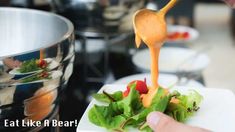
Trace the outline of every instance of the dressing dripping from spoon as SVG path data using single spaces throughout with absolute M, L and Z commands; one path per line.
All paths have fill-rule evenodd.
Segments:
M 147 45 L 150 51 L 151 59 L 151 77 L 152 85 L 149 89 L 148 93 L 142 96 L 142 102 L 144 106 L 145 107 L 149 107 L 151 104 L 153 98 L 157 91 L 159 86 L 158 81 L 158 60 L 161 46 L 163 45 L 166 39 L 167 35 L 167 27 L 166 23 L 165 18 L 166 13 L 175 5 L 178 0 L 171 0 L 169 3 L 158 12 L 146 9 L 142 9 L 136 12 L 133 18 L 133 22 L 135 34 L 135 41 L 138 49 L 141 43 L 141 40 Z
M 39 62 L 42 62 L 44 58 L 44 49 L 41 49 L 40 52 L 40 57 Z

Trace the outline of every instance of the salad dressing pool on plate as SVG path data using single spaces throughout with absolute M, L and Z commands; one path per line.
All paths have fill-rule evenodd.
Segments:
M 167 28 L 165 18 L 165 14 L 176 4 L 177 0 L 171 0 L 167 5 L 158 12 L 155 12 L 151 10 L 145 9 L 140 10 L 135 13 L 133 21 L 135 33 L 135 41 L 138 48 L 141 44 L 141 40 L 147 45 L 150 51 L 151 61 L 151 77 L 152 85 L 149 89 L 148 93 L 142 96 L 142 102 L 144 106 L 145 107 L 146 107 L 150 106 L 153 98 L 157 91 L 159 86 L 158 81 L 158 73 L 159 75 L 158 66 L 158 60 L 161 46 L 162 46 L 167 37 Z

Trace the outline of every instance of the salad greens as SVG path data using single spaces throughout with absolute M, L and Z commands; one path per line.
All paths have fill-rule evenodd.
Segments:
M 28 72 L 40 70 L 40 66 L 39 68 L 36 62 L 36 59 L 32 59 L 30 60 L 24 61 L 18 70 L 20 73 L 27 73 Z
M 31 59 L 31 60 L 24 61 L 17 71 L 19 71 L 20 73 L 24 73 L 40 70 L 48 70 L 47 68 L 48 64 L 46 60 Z
M 198 105 L 199 105 L 202 99 L 201 95 L 195 91 L 190 91 L 189 95 L 183 95 L 176 91 L 168 94 L 164 88 L 159 87 L 157 92 L 152 101 L 151 107 L 146 108 L 142 105 L 141 94 L 136 89 L 136 85 L 132 85 L 129 93 L 127 97 L 123 96 L 123 91 L 118 91 L 112 94 L 107 94 L 109 93 L 104 92 L 100 94 L 94 94 L 93 97 L 98 101 L 109 104 L 105 106 L 94 105 L 89 111 L 88 116 L 89 120 L 94 124 L 112 131 L 128 131 L 128 128 L 132 127 L 137 128 L 141 131 L 148 131 L 146 132 L 152 131 L 146 123 L 146 118 L 149 113 L 154 111 L 158 111 L 163 112 L 178 121 L 183 122 L 187 120 L 191 116 L 199 109 Z M 171 100 L 177 100 L 177 102 Z
M 143 120 L 144 122 L 148 114 L 154 111 L 157 111 L 164 112 L 167 107 L 167 105 L 169 101 L 169 99 L 170 99 L 168 95 L 165 95 L 165 91 L 164 89 L 160 87 L 158 90 L 157 94 L 154 97 L 152 101 L 152 103 L 150 107 L 146 108 L 142 107 L 141 112 L 136 115 L 131 118 L 135 120 L 139 123 L 143 122 Z
M 122 91 L 118 91 L 113 94 L 109 94 L 104 91 L 103 90 L 103 94 L 94 94 L 93 97 L 94 98 L 98 101 L 106 103 L 109 103 L 121 100 L 123 99 L 123 96 Z
M 187 95 L 181 95 L 179 92 L 175 91 L 171 94 L 172 97 L 176 99 L 180 100 L 178 104 L 172 103 L 171 102 L 169 103 L 165 112 L 167 114 L 176 120 L 182 122 L 186 121 L 187 118 L 193 115 L 193 113 L 199 110 L 199 105 L 202 99 L 202 97 L 199 93 L 194 90 L 193 90 Z
M 112 102 L 107 106 L 99 106 L 95 105 L 89 112 L 88 115 L 91 122 L 99 126 L 104 127 L 111 130 L 119 130 L 119 131 L 123 130 L 124 124 L 128 119 L 130 117 L 136 113 L 139 108 L 140 106 L 141 108 L 140 97 L 140 96 L 136 90 L 132 89 L 130 92 L 129 96 L 119 101 L 113 102 Z

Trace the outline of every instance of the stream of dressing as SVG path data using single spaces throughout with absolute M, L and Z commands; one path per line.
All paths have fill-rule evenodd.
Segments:
M 44 50 L 42 48 L 40 51 L 40 60 L 41 62 L 44 58 Z
M 158 77 L 159 73 L 158 68 L 158 61 L 160 50 L 161 47 L 166 39 L 167 35 L 167 28 L 165 18 L 165 14 L 176 4 L 177 0 L 171 0 L 167 5 L 158 12 L 156 12 L 146 9 L 144 9 L 137 11 L 134 17 L 134 19 L 135 41 L 138 48 L 141 44 L 141 40 L 147 45 L 150 51 L 151 61 L 151 77 L 152 85 L 149 89 L 148 93 L 144 95 L 142 95 L 142 102 L 144 106 L 145 107 L 149 107 L 151 104 L 153 98 L 157 91 L 159 86 L 158 81 Z

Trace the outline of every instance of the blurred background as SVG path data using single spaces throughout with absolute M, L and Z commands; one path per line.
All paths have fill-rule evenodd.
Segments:
M 4 7 L 14 7 L 38 9 L 56 13 L 66 17 L 72 21 L 75 27 L 76 40 L 75 45 L 76 56 L 74 70 L 62 99 L 60 106 L 60 120 L 69 120 L 80 119 L 88 104 L 91 99 L 91 94 L 96 92 L 105 84 L 125 84 L 129 81 L 137 78 L 141 79 L 148 78 L 149 74 L 149 53 L 143 44 L 140 49 L 136 49 L 134 39 L 134 35 L 132 27 L 132 16 L 135 11 L 142 8 L 147 8 L 157 10 L 163 6 L 169 1 L 161 0 L 1 0 L 0 5 Z M 168 32 L 169 30 L 168 38 L 161 53 L 160 60 L 160 82 L 177 85 L 197 87 L 227 88 L 235 92 L 234 83 L 235 85 L 235 58 L 235 45 L 234 41 L 235 33 L 235 11 L 220 1 L 214 0 L 181 0 L 175 8 L 170 11 L 167 17 L 167 21 L 169 25 Z M 76 128 L 63 128 L 63 131 L 72 131 Z

